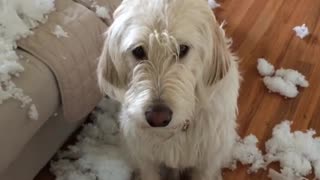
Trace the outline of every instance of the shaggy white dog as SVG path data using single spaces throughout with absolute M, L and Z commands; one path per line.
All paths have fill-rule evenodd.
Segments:
M 101 89 L 110 96 L 122 102 L 122 108 L 120 118 L 121 130 L 125 144 L 133 164 L 139 171 L 142 180 L 159 180 L 160 165 L 180 170 L 191 169 L 191 180 L 209 180 L 221 178 L 220 171 L 231 156 L 231 150 L 236 137 L 236 126 L 237 102 L 240 76 L 236 59 L 228 48 L 230 43 L 226 38 L 224 32 L 217 22 L 213 14 L 205 0 L 124 0 L 114 14 L 114 21 L 108 30 L 103 50 L 98 67 L 98 79 Z

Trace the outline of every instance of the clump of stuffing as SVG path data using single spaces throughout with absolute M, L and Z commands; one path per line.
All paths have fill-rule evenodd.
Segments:
M 288 81 L 286 81 L 282 78 L 277 76 L 271 77 L 267 76 L 263 78 L 263 81 L 266 87 L 272 92 L 279 93 L 279 94 L 289 98 L 293 98 L 297 96 L 299 92 L 298 91 L 297 87 L 292 83 Z
M 32 104 L 29 109 L 29 110 L 28 114 L 30 119 L 33 120 L 38 120 L 39 116 L 36 106 L 33 104 Z
M 56 25 L 53 32 L 52 33 L 58 38 L 68 38 L 69 36 L 69 34 L 65 31 L 64 30 L 60 25 Z
M 286 81 L 288 81 L 296 85 L 303 87 L 308 87 L 309 85 L 308 81 L 305 78 L 305 76 L 298 72 L 298 71 L 290 69 L 285 69 L 281 68 L 276 71 L 275 75 L 281 77 Z
M 293 175 L 287 176 L 283 174 L 278 172 L 273 169 L 270 168 L 268 172 L 268 177 L 272 180 L 307 180 L 307 178 L 300 177 Z
M 302 39 L 309 35 L 309 31 L 308 27 L 304 24 L 303 25 L 294 27 L 293 30 L 295 31 L 296 35 L 297 36 Z
M 97 5 L 95 7 L 97 16 L 104 19 L 111 19 L 111 17 L 109 11 L 108 12 L 107 8 Z
M 237 161 L 238 161 L 245 165 L 251 165 L 247 173 L 256 172 L 260 169 L 265 169 L 267 165 L 273 162 L 279 162 L 281 167 L 280 173 L 272 169 L 269 169 L 268 177 L 274 180 L 300 180 L 307 179 L 305 177 L 311 174 L 314 168 L 315 179 L 320 179 L 320 137 L 313 137 L 317 133 L 311 129 L 305 132 L 297 131 L 291 132 L 290 128 L 291 122 L 285 120 L 273 128 L 272 138 L 269 139 L 265 144 L 266 150 L 266 154 L 263 156 L 260 150 L 256 146 L 258 140 L 254 135 L 250 135 L 242 139 L 238 137 L 237 141 L 234 146 L 232 157 L 233 161 L 230 169 L 235 170 Z
M 78 143 L 69 147 L 69 150 L 59 153 L 59 160 L 51 163 L 51 171 L 57 176 L 57 180 L 72 180 L 76 179 L 83 180 L 109 179 L 116 180 L 129 180 L 133 171 L 127 162 L 125 155 L 120 147 L 119 126 L 117 120 L 117 112 L 120 108 L 118 103 L 109 99 L 103 99 L 93 113 L 92 117 L 94 122 L 86 125 L 85 125 L 82 131 L 77 138 L 78 138 Z
M 287 177 L 289 179 L 301 179 L 305 176 L 309 175 L 312 171 L 312 167 L 314 168 L 316 177 L 318 179 L 320 179 L 319 173 L 320 165 L 320 138 L 314 138 L 313 136 L 316 134 L 314 130 L 308 130 L 307 132 L 303 132 L 299 131 L 291 132 L 290 129 L 291 122 L 287 121 L 283 121 L 283 122 L 275 126 L 273 130 L 272 136 L 273 137 L 266 142 L 266 152 L 265 159 L 268 164 L 272 162 L 279 161 L 281 168 L 281 176 Z
M 35 27 L 40 23 L 44 23 L 47 18 L 47 14 L 54 10 L 54 0 L 6 0 L 0 2 L 0 104 L 7 100 L 11 98 L 15 99 L 21 102 L 21 107 L 25 107 L 33 101 L 29 96 L 25 95 L 22 89 L 17 87 L 13 81 L 13 78 L 19 77 L 24 70 L 23 66 L 19 62 L 19 58 L 15 50 L 17 46 L 16 41 L 22 38 L 32 34 L 31 29 Z M 32 117 L 36 118 L 36 113 L 33 113 L 32 112 Z M 31 106 L 31 110 L 34 112 L 35 106 Z
M 231 167 L 232 170 L 236 169 L 237 165 L 236 166 L 237 161 L 241 162 L 244 166 L 249 164 L 251 165 L 249 169 L 248 168 L 248 173 L 254 172 L 255 174 L 259 169 L 263 168 L 264 170 L 265 166 L 265 163 L 262 154 L 261 150 L 259 150 L 256 146 L 258 142 L 257 138 L 253 134 L 249 135 L 243 139 L 242 140 L 239 136 L 234 146 L 232 154 L 232 157 L 233 161 Z
M 1 23 L 0 33 L 5 39 L 14 41 L 22 37 L 26 37 L 28 35 L 32 34 L 30 29 L 36 27 L 40 23 L 44 23 L 47 19 L 46 13 L 47 14 L 54 10 L 54 0 L 9 0 L 3 1 L 0 7 L 0 25 Z
M 258 71 L 261 76 L 271 76 L 273 75 L 275 70 L 273 65 L 269 63 L 266 59 L 262 58 L 260 58 L 258 59 L 258 63 L 257 67 Z
M 215 1 L 217 0 L 208 0 L 208 3 L 211 9 L 213 9 L 217 8 L 221 6 L 220 4 Z
M 265 85 L 270 91 L 270 92 L 279 93 L 279 94 L 288 98 L 292 98 L 296 97 L 299 93 L 297 86 L 305 87 L 309 87 L 309 83 L 305 78 L 305 76 L 298 72 L 298 71 L 290 69 L 282 69 L 284 68 L 278 69 L 274 74 L 274 66 L 267 61 L 266 59 L 260 58 L 258 60 L 257 68 L 260 75 L 264 76 L 263 81 Z

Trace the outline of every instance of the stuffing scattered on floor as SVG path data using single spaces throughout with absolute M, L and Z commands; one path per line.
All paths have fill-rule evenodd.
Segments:
M 308 131 L 304 132 L 299 131 L 291 132 L 291 122 L 287 121 L 284 121 L 274 127 L 272 134 L 272 138 L 267 141 L 265 145 L 266 147 L 266 152 L 265 159 L 268 164 L 276 161 L 280 162 L 281 170 L 281 175 L 288 177 L 295 177 L 302 178 L 312 173 L 312 167 L 314 168 L 316 177 L 318 179 L 320 179 L 320 137 L 316 138 L 313 136 L 317 133 L 314 130 L 310 129 Z
M 312 167 L 314 170 L 315 178 L 320 180 L 320 137 L 313 137 L 317 133 L 311 129 L 305 132 L 299 131 L 291 132 L 290 128 L 291 122 L 286 120 L 275 126 L 273 129 L 272 137 L 265 143 L 266 154 L 262 157 L 261 151 L 256 147 L 257 139 L 254 135 L 250 135 L 241 140 L 240 138 L 235 145 L 233 154 L 234 164 L 237 160 L 243 164 L 250 164 L 251 166 L 248 171 L 248 173 L 255 172 L 260 169 L 265 169 L 267 165 L 273 162 L 279 162 L 281 167 L 280 174 L 272 169 L 269 169 L 269 178 L 276 180 L 298 180 L 305 179 L 305 177 L 312 173 Z M 235 170 L 235 165 L 230 168 Z
M 303 25 L 294 27 L 293 30 L 294 32 L 295 30 L 296 36 L 297 36 L 302 39 L 309 35 L 310 34 L 309 31 L 308 27 L 304 24 Z
M 265 163 L 262 154 L 261 150 L 259 150 L 256 146 L 258 142 L 258 140 L 255 136 L 251 134 L 242 139 L 239 136 L 234 146 L 233 151 L 232 158 L 233 160 L 230 169 L 235 170 L 237 166 L 237 161 L 244 165 L 251 165 L 248 170 L 248 173 L 256 173 L 259 169 L 264 168 L 265 168 Z
M 119 109 L 119 104 L 116 102 L 109 99 L 103 99 L 94 112 L 92 116 L 93 122 L 85 125 L 82 131 L 77 138 L 78 140 L 77 144 L 69 147 L 67 151 L 59 153 L 59 160 L 51 163 L 51 171 L 57 176 L 57 180 L 97 180 L 95 179 L 104 180 L 129 180 L 132 174 L 132 170 L 125 159 L 125 155 L 119 146 L 119 130 L 117 122 L 117 113 Z
M 281 68 L 276 71 L 275 75 L 282 78 L 286 81 L 290 82 L 298 86 L 304 87 L 308 87 L 309 85 L 308 81 L 305 78 L 305 76 L 298 72 L 298 71 L 290 69 L 285 69 Z
M 267 76 L 263 78 L 263 81 L 265 85 L 271 92 L 278 93 L 283 96 L 290 98 L 293 98 L 297 96 L 299 92 L 296 86 L 292 83 L 283 79 L 283 78 L 276 76 L 271 77 Z
M 269 63 L 266 59 L 262 58 L 260 58 L 258 59 L 258 63 L 257 67 L 258 71 L 261 76 L 271 76 L 273 75 L 275 70 L 273 65 Z
M 51 163 L 51 171 L 57 176 L 57 180 L 71 180 L 78 179 L 93 180 L 97 179 L 104 180 L 129 180 L 133 171 L 127 162 L 125 157 L 126 153 L 120 148 L 119 129 L 117 119 L 117 115 L 120 105 L 115 101 L 108 99 L 103 99 L 93 113 L 91 117 L 92 123 L 86 124 L 77 138 L 78 142 L 74 145 L 68 147 L 68 150 L 58 153 L 58 160 Z M 304 132 L 299 131 L 291 132 L 290 129 L 291 122 L 284 121 L 274 127 L 272 136 L 265 144 L 266 153 L 264 155 L 261 150 L 257 148 L 258 139 L 253 134 L 249 135 L 242 139 L 239 136 L 235 143 L 232 155 L 232 161 L 228 168 L 233 170 L 237 168 L 237 161 L 242 164 L 249 165 L 248 173 L 255 173 L 259 170 L 266 170 L 269 163 L 276 162 L 280 162 L 281 167 L 281 171 L 277 173 L 274 169 L 269 169 L 269 177 L 274 180 L 300 180 L 312 172 L 312 166 L 317 179 L 320 179 L 320 137 L 314 138 L 315 131 L 311 130 Z
M 69 36 L 69 34 L 65 31 L 64 30 L 60 25 L 56 25 L 52 33 L 58 38 L 68 38 Z
M 19 77 L 21 73 L 23 73 L 24 69 L 20 62 L 20 58 L 16 53 L 15 49 L 17 48 L 16 41 L 22 38 L 32 34 L 31 29 L 35 27 L 40 23 L 44 23 L 47 19 L 47 14 L 54 10 L 54 0 L 8 0 L 6 1 L 1 1 L 0 12 L 0 59 L 0 104 L 7 100 L 11 98 L 15 99 L 21 102 L 21 107 L 24 107 L 30 104 L 33 100 L 27 95 L 25 95 L 22 89 L 17 87 L 13 80 L 15 78 Z M 34 119 L 37 117 L 35 113 L 29 113 L 30 119 Z M 35 112 L 36 108 L 34 104 L 28 108 L 34 112 Z
M 288 98 L 292 98 L 296 97 L 299 93 L 297 85 L 298 86 L 303 87 L 305 88 L 309 86 L 309 82 L 306 80 L 304 75 L 297 71 L 292 69 L 285 69 L 281 68 L 275 71 L 275 74 L 274 71 L 274 66 L 267 61 L 267 60 L 263 58 L 259 58 L 258 61 L 257 65 L 257 69 L 260 75 L 264 76 L 263 81 L 265 85 L 269 90 L 271 92 L 278 93 L 283 96 Z

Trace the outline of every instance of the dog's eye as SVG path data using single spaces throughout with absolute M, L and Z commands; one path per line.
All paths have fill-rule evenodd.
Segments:
M 135 49 L 133 49 L 132 53 L 135 58 L 139 60 L 142 60 L 146 58 L 146 54 L 142 46 L 140 46 L 136 47 Z
M 189 46 L 185 45 L 183 45 L 183 44 L 179 46 L 179 57 L 180 59 L 186 56 L 189 50 Z

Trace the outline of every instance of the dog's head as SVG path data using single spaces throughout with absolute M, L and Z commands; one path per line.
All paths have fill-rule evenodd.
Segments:
M 123 113 L 127 118 L 127 123 L 141 128 L 156 127 L 174 128 L 181 127 L 187 121 L 191 121 L 197 107 L 199 89 L 211 89 L 227 72 L 231 57 L 223 31 L 219 26 L 205 0 L 124 0 L 114 14 L 114 22 L 107 31 L 105 43 L 98 67 L 98 74 L 99 86 L 104 90 L 112 87 L 124 92 L 123 99 Z

